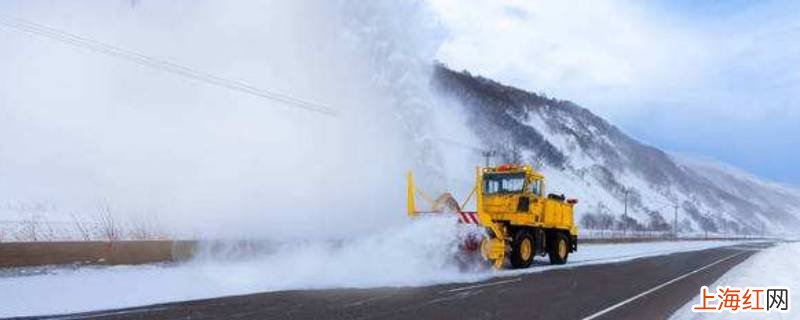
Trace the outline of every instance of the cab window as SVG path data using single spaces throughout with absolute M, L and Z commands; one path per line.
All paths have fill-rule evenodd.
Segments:
M 541 194 L 541 181 L 539 180 L 534 180 L 536 181 L 531 181 L 528 188 L 528 191 L 535 195 L 540 196 Z
M 520 173 L 519 174 L 513 173 L 515 174 L 486 174 L 483 178 L 483 194 L 510 194 L 522 192 L 525 184 L 525 179 L 524 174 Z

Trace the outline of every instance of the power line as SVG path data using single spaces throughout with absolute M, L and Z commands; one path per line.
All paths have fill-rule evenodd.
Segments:
M 662 210 L 669 207 L 673 207 L 676 205 L 672 204 L 665 204 L 651 211 L 661 212 L 661 210 Z
M 332 108 L 284 94 L 262 89 L 241 81 L 227 79 L 215 75 L 163 60 L 155 58 L 136 52 L 66 32 L 29 21 L 0 14 L 0 24 L 12 28 L 28 33 L 40 36 L 113 57 L 127 60 L 144 66 L 182 76 L 206 83 L 280 102 L 287 105 L 330 116 L 337 116 L 338 112 Z
M 438 136 L 434 136 L 436 137 L 431 137 L 432 140 L 437 140 L 444 143 L 478 152 L 482 153 L 485 152 L 490 151 L 490 150 L 463 142 L 457 141 L 449 138 Z
M 630 188 L 625 188 L 624 190 L 625 194 L 624 209 L 623 217 L 627 217 L 628 207 L 628 196 L 631 190 Z
M 674 208 L 673 227 L 673 233 L 676 238 L 678 237 L 678 208 L 679 206 L 677 202 L 674 204 Z
M 481 156 L 484 157 L 484 166 L 489 167 L 491 163 L 491 158 L 498 156 L 498 151 L 479 147 L 462 142 L 447 138 L 443 137 L 432 137 L 433 140 L 437 140 L 443 143 L 454 146 L 463 148 L 468 149 L 472 151 L 480 153 Z
M 665 196 L 661 195 L 663 197 L 668 201 L 663 201 L 646 195 L 640 192 L 639 191 L 639 196 L 651 202 L 667 206 L 671 206 L 675 204 L 675 203 L 676 202 L 671 200 Z

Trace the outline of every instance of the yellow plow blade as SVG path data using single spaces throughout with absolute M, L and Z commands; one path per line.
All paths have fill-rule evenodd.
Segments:
M 482 197 L 480 168 L 477 169 L 476 185 L 460 206 L 450 193 L 445 193 L 434 199 L 415 187 L 411 170 L 407 174 L 407 213 L 409 217 L 415 217 L 422 213 L 430 213 L 441 214 L 452 213 L 461 215 L 461 222 L 480 226 L 485 229 L 488 235 L 484 235 L 480 242 L 474 242 L 475 245 L 466 245 L 472 239 L 465 239 L 465 244 L 462 244 L 462 253 L 469 255 L 478 254 L 494 268 L 499 269 L 503 267 L 506 254 L 505 231 L 502 225 L 495 224 L 489 215 L 482 211 Z M 418 195 L 432 207 L 426 211 L 417 211 L 415 199 Z M 467 212 L 461 211 L 474 196 L 477 212 Z M 470 214 L 471 218 L 467 220 L 465 214 Z

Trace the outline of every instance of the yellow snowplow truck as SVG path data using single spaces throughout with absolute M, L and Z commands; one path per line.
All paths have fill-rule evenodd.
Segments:
M 475 187 L 461 205 L 447 192 L 434 199 L 415 187 L 411 171 L 407 177 L 407 212 L 410 217 L 431 214 L 456 214 L 460 223 L 476 225 L 485 230 L 480 237 L 468 237 L 461 246 L 463 254 L 479 254 L 495 268 L 502 268 L 508 260 L 513 268 L 528 268 L 536 255 L 548 256 L 551 264 L 566 264 L 569 253 L 577 251 L 577 229 L 573 220 L 573 208 L 577 200 L 567 199 L 562 195 L 546 194 L 544 176 L 534 170 L 528 165 L 505 164 L 495 167 L 477 168 Z M 426 211 L 418 211 L 416 207 L 417 196 L 430 205 L 430 209 Z M 475 201 L 475 211 L 462 211 L 473 197 Z

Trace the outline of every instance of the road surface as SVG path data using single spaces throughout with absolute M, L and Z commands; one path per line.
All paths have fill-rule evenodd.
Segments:
M 624 262 L 571 267 L 532 273 L 520 273 L 476 283 L 439 285 L 423 287 L 356 289 L 304 290 L 273 292 L 148 306 L 117 310 L 58 316 L 57 319 L 504 319 L 652 319 L 665 318 L 698 294 L 700 286 L 709 285 L 731 268 L 745 260 L 759 250 L 769 247 L 774 243 L 751 243 L 711 249 L 636 259 Z

